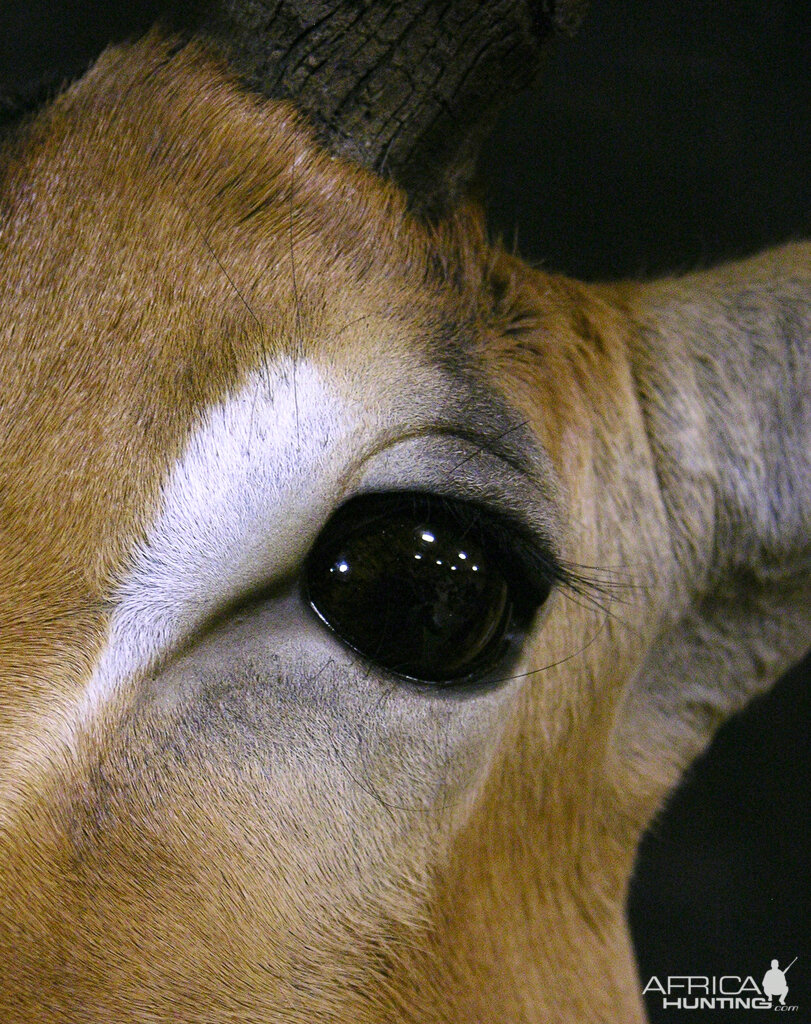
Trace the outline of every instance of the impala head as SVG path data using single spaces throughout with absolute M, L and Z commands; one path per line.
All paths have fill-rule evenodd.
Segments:
M 808 632 L 804 468 L 809 436 L 800 351 L 808 336 L 809 249 L 797 246 L 713 274 L 643 286 L 588 287 L 537 272 L 487 242 L 478 211 L 460 199 L 473 152 L 463 139 L 443 148 L 414 101 L 410 151 L 390 127 L 401 102 L 372 89 L 373 128 L 348 101 L 320 113 L 311 100 L 329 89 L 308 77 L 299 103 L 253 95 L 227 67 L 216 22 L 205 43 L 157 34 L 111 51 L 8 143 L 0 159 L 0 742 L 0 1017 L 10 1022 L 509 1022 L 643 1020 L 623 904 L 638 840 L 651 816 L 719 722 L 800 655 Z M 306 51 L 293 50 L 276 94 L 290 97 Z M 337 46 L 312 32 L 312 65 Z M 229 42 L 244 74 L 245 45 Z

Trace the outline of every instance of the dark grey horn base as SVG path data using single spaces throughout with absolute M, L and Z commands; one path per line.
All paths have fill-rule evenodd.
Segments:
M 435 218 L 447 212 L 468 192 L 479 147 L 506 101 L 534 80 L 544 43 L 555 31 L 574 32 L 585 10 L 584 0 L 446 0 L 409 0 L 387 3 L 364 0 L 209 0 L 203 5 L 179 3 L 174 17 L 177 26 L 216 42 L 249 88 L 269 97 L 292 99 L 311 119 L 322 141 L 331 151 L 395 180 L 408 192 L 412 210 Z

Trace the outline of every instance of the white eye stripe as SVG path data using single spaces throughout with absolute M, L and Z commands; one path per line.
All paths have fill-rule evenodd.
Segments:
M 139 672 L 183 639 L 217 609 L 289 571 L 302 557 L 333 505 L 346 459 L 343 452 L 356 424 L 356 415 L 317 369 L 305 361 L 295 366 L 288 360 L 274 367 L 270 385 L 256 374 L 241 392 L 209 410 L 163 487 L 161 507 L 144 543 L 136 550 L 133 568 L 113 599 L 115 604 L 108 644 L 88 689 L 88 698 L 97 700 L 118 681 Z
M 53 768 L 49 751 L 77 752 L 82 736 L 92 732 L 124 683 L 143 674 L 157 660 L 180 645 L 212 612 L 300 562 L 334 507 L 349 464 L 363 445 L 361 436 L 374 430 L 318 369 L 304 360 L 296 365 L 295 381 L 290 360 L 275 365 L 269 379 L 256 373 L 241 392 L 209 410 L 163 485 L 160 509 L 143 542 L 134 551 L 132 569 L 111 598 L 113 606 L 108 635 L 93 672 L 75 702 L 45 706 L 36 728 L 49 742 L 27 746 L 11 757 L 5 777 L 0 780 L 0 820 L 9 822 L 22 792 L 13 781 L 19 776 L 32 778 Z

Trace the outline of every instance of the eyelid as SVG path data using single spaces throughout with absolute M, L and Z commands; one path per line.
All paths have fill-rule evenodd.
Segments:
M 494 519 L 517 531 L 527 544 L 537 552 L 537 560 L 561 568 L 565 532 L 560 510 L 563 504 L 561 488 L 551 467 L 539 455 L 539 465 L 529 472 L 483 449 L 463 435 L 444 432 L 423 434 L 400 440 L 377 452 L 365 462 L 350 486 L 344 491 L 345 499 L 369 493 L 418 492 L 480 506 Z

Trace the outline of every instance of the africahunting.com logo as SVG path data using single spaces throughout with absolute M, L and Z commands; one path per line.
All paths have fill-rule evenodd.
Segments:
M 663 1009 L 695 1010 L 756 1010 L 797 1011 L 799 1006 L 787 1004 L 786 1000 L 789 989 L 786 975 L 796 961 L 796 956 L 788 966 L 782 969 L 777 959 L 772 959 L 770 968 L 766 971 L 760 986 L 753 976 L 727 975 L 716 976 L 680 975 L 652 976 L 643 989 L 643 995 L 661 995 Z

